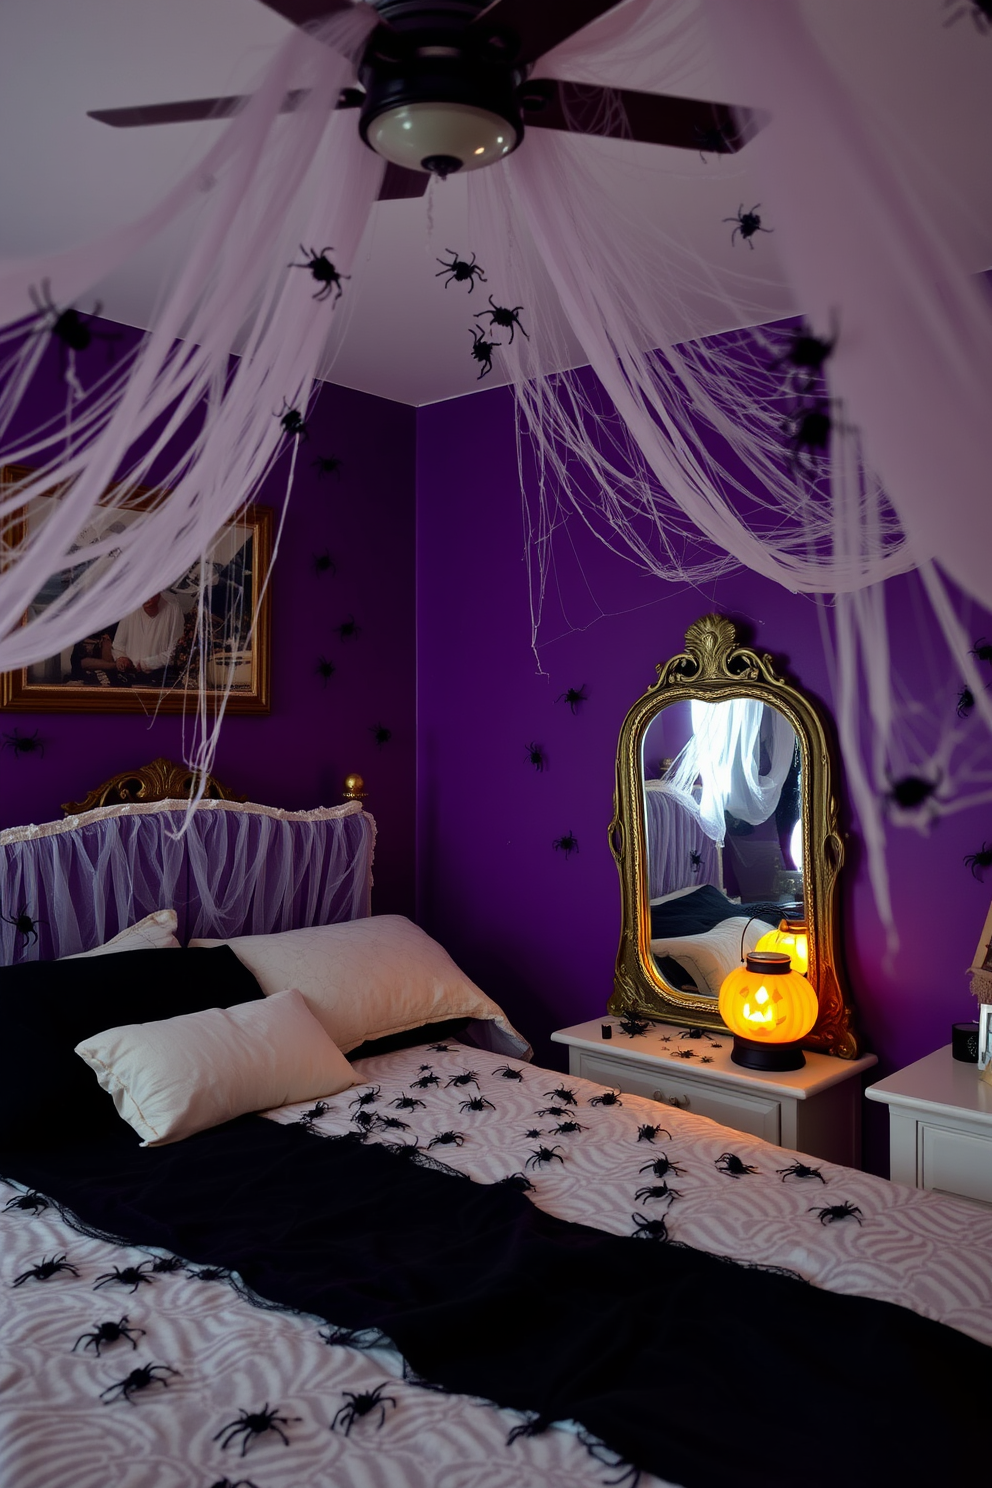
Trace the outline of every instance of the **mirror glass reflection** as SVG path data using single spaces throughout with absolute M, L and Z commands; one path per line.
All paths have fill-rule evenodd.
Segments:
M 801 750 L 792 724 L 775 708 L 757 699 L 741 697 L 717 702 L 679 700 L 656 714 L 646 730 L 642 750 L 648 894 L 651 918 L 651 951 L 657 973 L 674 990 L 716 999 L 723 978 L 760 939 L 784 920 L 801 920 L 803 895 Z

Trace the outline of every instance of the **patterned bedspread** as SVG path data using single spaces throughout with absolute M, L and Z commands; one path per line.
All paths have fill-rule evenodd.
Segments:
M 78 1234 L 52 1208 L 22 1208 L 18 1190 L 9 1188 L 10 1207 L 0 1215 L 0 1482 L 6 1488 L 206 1488 L 227 1482 L 264 1488 L 539 1488 L 585 1488 L 621 1477 L 608 1452 L 592 1456 L 569 1424 L 506 1444 L 520 1415 L 414 1385 L 395 1351 L 326 1341 L 324 1322 L 252 1306 L 228 1280 L 199 1277 L 194 1267 L 143 1273 L 147 1281 L 97 1283 L 114 1270 L 149 1261 L 149 1254 Z M 533 1185 L 531 1200 L 552 1214 L 620 1234 L 656 1232 L 662 1218 L 669 1237 L 717 1254 L 792 1269 L 819 1286 L 900 1303 L 992 1345 L 992 1213 L 808 1158 L 796 1172 L 797 1155 L 696 1117 L 630 1095 L 604 1105 L 602 1086 L 451 1045 L 412 1049 L 356 1064 L 362 1083 L 307 1119 L 316 1138 L 368 1126 L 368 1141 L 412 1142 L 483 1184 L 524 1172 Z M 42 1260 L 64 1256 L 77 1272 L 59 1271 L 43 1282 L 17 1279 Z M 129 1402 L 116 1387 L 132 1373 L 153 1364 L 164 1366 Z M 223 1432 L 262 1409 L 276 1412 L 278 1430 Z M 383 1405 L 351 1420 L 340 1408 L 380 1386 Z M 124 1320 L 135 1336 L 95 1346 L 99 1324 Z M 279 1122 L 299 1121 L 303 1107 L 269 1113 Z

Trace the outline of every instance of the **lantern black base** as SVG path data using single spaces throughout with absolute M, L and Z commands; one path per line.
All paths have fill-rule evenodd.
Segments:
M 757 1041 L 735 1034 L 731 1061 L 743 1067 L 760 1071 L 785 1071 L 803 1068 L 806 1062 L 801 1045 L 797 1042 L 770 1044 Z

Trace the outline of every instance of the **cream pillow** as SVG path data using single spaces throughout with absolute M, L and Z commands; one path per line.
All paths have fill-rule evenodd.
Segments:
M 492 1026 L 503 1037 L 485 1047 L 529 1058 L 530 1046 L 511 1026 L 500 1008 L 462 973 L 445 950 L 410 920 L 400 915 L 382 915 L 268 935 L 246 936 L 228 940 L 202 939 L 190 941 L 192 947 L 229 944 L 268 996 L 285 986 L 299 987 L 311 1012 L 342 1051 L 347 1052 L 364 1042 L 451 1018 L 466 1017 Z
M 132 950 L 162 948 L 181 948 L 175 933 L 178 922 L 177 912 L 173 909 L 164 909 L 149 914 L 139 921 L 121 931 L 107 942 L 90 950 L 60 959 L 79 959 Z
M 772 927 L 762 919 L 749 920 L 744 915 L 725 919 L 708 932 L 687 936 L 652 939 L 649 945 L 653 954 L 660 957 L 671 957 L 684 967 L 702 995 L 718 998 L 721 984 L 730 971 L 742 964 L 741 945 L 745 955 L 755 948 L 758 940 Z
M 93 1069 L 102 1088 L 112 1096 L 119 1114 L 142 1136 L 142 1146 L 165 1145 L 247 1113 L 335 1094 L 355 1083 L 354 1070 L 308 1010 L 300 992 L 290 988 L 263 999 L 225 1009 L 217 1008 L 149 1023 L 121 1025 L 84 1039 L 74 1049 Z

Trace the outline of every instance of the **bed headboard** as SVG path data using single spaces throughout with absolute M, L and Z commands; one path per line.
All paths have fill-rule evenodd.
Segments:
M 297 813 L 247 802 L 205 798 L 187 819 L 188 801 L 175 799 L 104 806 L 55 822 L 0 831 L 0 963 L 56 958 L 92 948 L 156 909 L 176 908 L 179 940 L 272 932 L 368 916 L 376 823 L 358 801 Z M 36 937 L 16 925 L 21 914 L 33 921 Z

